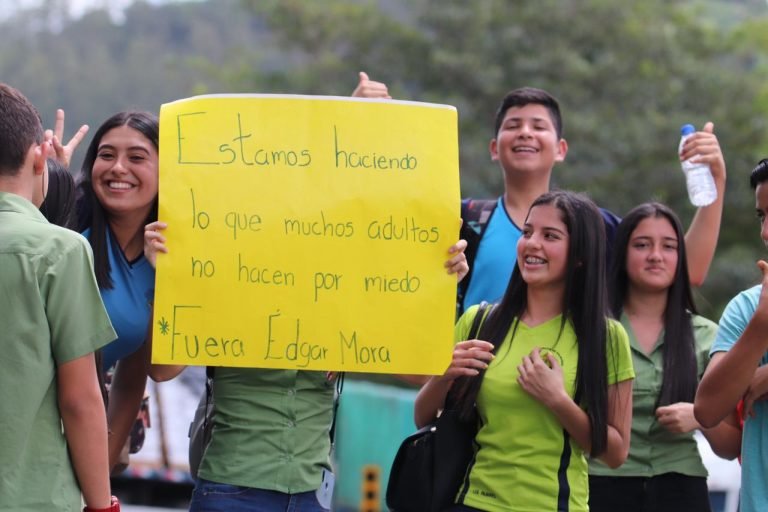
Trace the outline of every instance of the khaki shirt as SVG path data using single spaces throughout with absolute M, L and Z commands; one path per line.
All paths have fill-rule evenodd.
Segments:
M 334 383 L 327 380 L 325 372 L 307 371 L 234 368 L 216 368 L 213 380 L 214 417 L 211 441 L 202 459 L 199 472 L 201 478 L 215 482 L 293 494 L 315 490 L 320 487 L 323 469 L 330 469 L 330 439 L 329 434 L 332 418 Z
M 49 224 L 32 203 L 17 195 L 0 192 L 0 462 L 0 510 L 49 510 L 77 512 L 81 509 L 80 491 L 70 461 L 57 401 L 57 366 L 93 352 L 116 337 L 101 300 L 93 272 L 90 246 L 82 236 L 72 231 Z
M 626 315 L 622 315 L 621 321 L 629 335 L 634 367 L 636 375 L 633 386 L 633 414 L 629 455 L 625 463 L 616 470 L 612 470 L 597 460 L 590 460 L 589 474 L 603 476 L 654 476 L 672 472 L 690 476 L 707 477 L 707 471 L 703 465 L 693 433 L 681 434 L 671 433 L 659 424 L 655 415 L 655 405 L 661 389 L 663 374 L 663 356 L 664 332 L 661 333 L 651 354 L 646 354 L 638 344 Z M 717 332 L 717 325 L 704 317 L 693 315 L 691 319 L 695 341 L 698 373 L 700 379 L 709 360 L 709 351 Z

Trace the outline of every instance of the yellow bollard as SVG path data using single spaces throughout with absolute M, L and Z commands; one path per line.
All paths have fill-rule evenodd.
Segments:
M 360 505 L 360 512 L 380 512 L 380 469 L 378 465 L 365 465 L 362 470 L 362 497 Z

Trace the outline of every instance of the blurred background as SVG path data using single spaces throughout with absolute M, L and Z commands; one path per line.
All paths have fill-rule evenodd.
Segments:
M 729 168 L 725 214 L 717 255 L 707 280 L 696 296 L 701 313 L 715 320 L 733 294 L 757 282 L 756 258 L 764 255 L 747 175 L 758 160 L 768 155 L 768 5 L 765 0 L 646 0 L 638 3 L 609 0 L 238 0 L 179 1 L 81 0 L 5 0 L 0 18 L 0 79 L 22 90 L 38 106 L 47 126 L 52 126 L 56 107 L 67 110 L 67 137 L 83 122 L 95 127 L 114 112 L 132 107 L 158 112 L 162 103 L 204 93 L 280 93 L 349 95 L 357 83 L 357 71 L 366 70 L 372 79 L 387 83 L 394 98 L 455 105 L 459 111 L 462 195 L 496 197 L 502 189 L 501 171 L 490 161 L 487 149 L 497 103 L 508 90 L 526 85 L 544 88 L 560 99 L 569 151 L 567 161 L 555 168 L 553 186 L 586 191 L 601 205 L 621 215 L 640 202 L 656 198 L 672 206 L 687 224 L 692 215 L 676 153 L 681 124 L 713 121 Z M 389 394 L 391 381 L 371 383 L 358 377 L 360 386 L 375 385 L 373 396 Z M 353 430 L 373 428 L 381 416 L 374 409 L 373 416 L 357 420 Z M 186 442 L 186 426 L 167 426 L 165 435 Z M 189 400 L 193 409 L 199 395 L 192 377 Z M 392 437 L 400 438 L 411 429 L 410 417 Z M 408 391 L 398 390 L 396 400 L 409 400 Z M 360 477 L 355 467 L 355 494 L 359 496 Z M 146 501 L 159 500 L 145 485 Z M 72 165 L 76 173 L 83 151 L 82 147 Z M 172 463 L 154 456 L 154 465 Z M 367 448 L 374 441 L 359 435 Z M 167 485 L 158 494 L 171 496 Z

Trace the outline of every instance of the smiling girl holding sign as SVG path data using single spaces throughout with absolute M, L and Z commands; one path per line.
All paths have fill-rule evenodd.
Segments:
M 154 288 L 155 271 L 143 257 L 143 227 L 157 218 L 158 170 L 158 120 L 153 114 L 145 112 L 120 112 L 107 119 L 97 130 L 86 152 L 77 187 L 78 226 L 93 248 L 95 272 L 102 298 L 119 338 L 103 349 L 103 372 L 116 367 L 109 393 L 108 409 L 110 466 L 115 467 L 137 416 L 144 393 L 147 375 L 148 348 L 145 342 L 150 319 Z
M 333 414 L 335 376 L 318 371 L 218 367 L 213 382 L 214 410 L 210 441 L 203 454 L 190 507 L 190 511 L 274 511 L 320 512 L 330 510 L 332 486 L 323 485 L 332 479 L 330 460 L 330 430 Z M 163 231 L 167 226 L 162 221 L 146 225 L 144 250 L 148 261 L 154 266 L 158 252 L 167 252 Z M 468 271 L 464 250 L 466 243 L 461 241 L 450 248 L 446 270 L 461 279 Z M 386 96 L 386 88 L 362 75 L 360 84 L 352 96 Z M 168 367 L 178 374 L 183 367 Z
M 541 195 L 530 207 L 517 248 L 517 264 L 502 300 L 490 310 L 476 339 L 456 343 L 451 365 L 443 376 L 431 378 L 416 398 L 415 417 L 418 427 L 428 424 L 444 406 L 449 390 L 455 407 L 466 415 L 477 411 L 479 427 L 474 439 L 476 451 L 451 511 L 512 511 L 553 510 L 587 511 L 588 484 L 586 455 L 598 458 L 615 468 L 625 461 L 629 448 L 632 401 L 632 380 L 634 376 L 627 334 L 618 322 L 608 319 L 604 291 L 605 233 L 600 213 L 590 200 L 576 193 L 557 191 Z M 465 340 L 478 308 L 474 306 L 459 319 L 456 328 L 456 340 Z

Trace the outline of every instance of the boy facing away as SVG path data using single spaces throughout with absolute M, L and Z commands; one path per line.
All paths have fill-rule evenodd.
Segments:
M 0 84 L 0 327 L 0 462 L 0 510 L 29 511 L 79 511 L 83 499 L 88 511 L 120 509 L 111 495 L 107 454 L 107 423 L 95 365 L 94 352 L 115 337 L 96 286 L 88 243 L 77 233 L 48 223 L 38 210 L 47 192 L 47 158 L 51 142 L 45 141 L 39 114 L 33 105 L 17 90 L 5 84 Z

